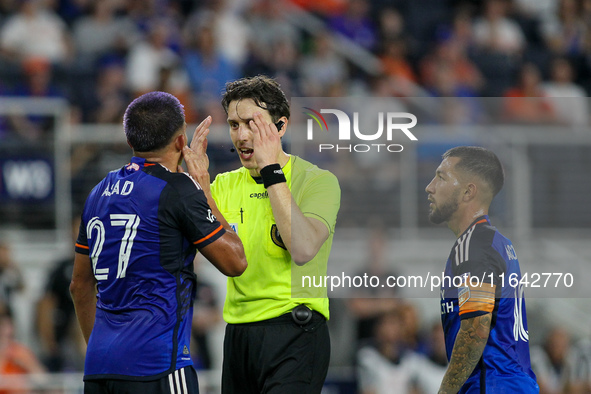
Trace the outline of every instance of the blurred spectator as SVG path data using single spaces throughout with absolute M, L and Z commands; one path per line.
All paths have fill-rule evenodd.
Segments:
M 124 16 L 120 16 L 116 17 L 117 5 L 117 0 L 93 1 L 91 15 L 77 19 L 73 27 L 73 37 L 78 61 L 82 58 L 84 64 L 91 64 L 102 56 L 108 53 L 117 53 L 121 56 L 127 53 L 129 47 L 140 38 L 136 27 L 130 19 Z
M 191 343 L 193 348 L 191 353 L 196 370 L 203 369 L 208 370 L 214 368 L 210 346 L 210 331 L 214 328 L 222 321 L 220 310 L 213 286 L 206 282 L 198 279 L 196 285 L 196 297 L 194 305 L 194 310 L 192 326 L 192 339 Z
M 525 38 L 523 33 L 518 25 L 507 17 L 508 0 L 485 0 L 485 8 L 483 16 L 474 23 L 473 30 L 475 42 L 478 47 L 486 51 L 503 54 L 509 56 L 520 55 L 526 44 Z
M 264 58 L 253 56 L 250 58 L 248 63 L 244 66 L 242 71 L 244 75 L 268 75 L 274 78 L 280 84 L 282 89 L 288 97 L 294 97 L 301 96 L 299 88 L 300 76 L 298 66 L 300 53 L 293 40 L 285 39 L 286 40 L 277 41 L 273 43 L 268 57 Z
M 48 60 L 44 58 L 29 58 L 23 62 L 24 82 L 17 85 L 12 91 L 12 95 L 22 97 L 49 98 L 58 98 L 63 97 L 62 93 L 54 84 L 52 78 L 52 66 Z M 41 141 L 53 127 L 54 118 L 50 116 L 29 115 L 27 116 L 16 113 L 9 117 L 13 130 L 19 137 L 29 141 Z
M 420 353 L 425 356 L 420 369 L 420 373 L 417 374 L 417 382 L 423 394 L 437 393 L 444 376 L 447 369 L 448 362 L 446 353 L 444 333 L 440 321 L 436 320 L 428 329 L 425 340 L 421 343 Z
M 251 70 L 256 66 L 261 64 L 266 65 L 270 64 L 274 55 L 273 51 L 277 43 L 282 42 L 289 42 L 293 47 L 298 48 L 300 43 L 300 33 L 291 23 L 287 23 L 284 16 L 284 6 L 282 1 L 266 0 L 255 1 L 247 14 L 247 18 L 249 29 L 249 39 L 250 55 L 245 66 L 245 71 L 252 75 L 257 75 L 259 70 Z
M 191 35 L 187 50 L 183 57 L 184 62 L 193 94 L 197 97 L 198 102 L 208 102 L 213 101 L 218 102 L 226 82 L 237 79 L 239 76 L 238 71 L 235 66 L 220 54 L 216 49 L 214 33 L 212 23 L 203 21 L 200 25 L 191 26 L 192 35 Z
M 72 222 L 72 255 L 56 263 L 49 273 L 44 292 L 37 305 L 36 314 L 37 329 L 43 354 L 44 364 L 50 372 L 58 372 L 79 371 L 83 370 L 85 352 L 84 339 L 77 323 L 73 304 L 69 289 L 74 264 L 73 247 L 80 227 L 80 219 L 78 215 Z
M 531 18 L 536 19 L 540 21 L 544 20 L 548 18 L 556 12 L 557 6 L 559 0 L 514 0 L 516 11 Z
M 299 59 L 299 52 L 293 41 L 287 40 L 283 41 L 279 41 L 274 44 L 271 57 L 268 65 L 269 67 L 269 72 L 263 72 L 263 74 L 268 74 L 277 80 L 288 97 L 300 96 L 298 86 L 300 75 L 297 67 Z
M 406 83 L 410 82 L 414 84 L 418 81 L 412 66 L 406 56 L 407 52 L 406 41 L 402 38 L 392 38 L 382 42 L 382 50 L 380 58 L 383 73 L 400 81 L 400 83 Z
M 435 123 L 449 125 L 469 125 L 481 122 L 484 118 L 484 112 L 480 103 L 477 92 L 470 87 L 463 84 L 457 80 L 458 76 L 450 64 L 442 62 L 434 64 L 432 85 L 428 86 L 427 90 L 431 96 L 439 98 L 434 103 L 430 116 L 431 120 Z
M 429 84 L 425 86 L 430 94 L 434 97 L 473 97 L 477 95 L 476 91 L 472 90 L 469 86 L 463 84 L 457 79 L 458 75 L 450 64 L 444 63 L 435 63 L 429 71 Z
M 179 100 L 184 107 L 185 115 L 185 119 L 187 123 L 194 123 L 198 121 L 197 114 L 197 108 L 194 97 L 192 93 L 188 75 L 184 66 L 181 63 L 173 65 L 172 67 L 164 67 L 160 70 L 159 83 L 155 90 L 169 92 L 179 99 Z
M 63 20 L 46 6 L 46 2 L 42 0 L 22 0 L 17 13 L 8 18 L 0 33 L 0 40 L 1 48 L 5 55 L 14 60 L 24 60 L 32 57 L 39 58 L 44 58 L 55 64 L 62 64 L 67 61 L 71 47 L 67 28 Z
M 586 27 L 585 32 L 586 32 L 585 43 L 587 50 L 589 46 L 589 34 L 591 30 L 591 0 L 582 0 L 582 15 L 581 17 Z
M 393 311 L 379 317 L 375 326 L 373 339 L 359 350 L 357 355 L 359 392 L 362 394 L 413 393 L 413 369 L 411 365 L 413 354 L 406 350 L 403 337 L 403 329 L 400 316 L 397 312 Z
M 169 2 L 161 2 L 157 0 L 124 0 L 125 10 L 124 12 L 142 33 L 146 33 L 150 31 L 155 20 L 164 17 L 163 13 L 158 8 L 158 4 L 164 5 Z
M 582 87 L 574 83 L 574 71 L 570 62 L 565 58 L 558 57 L 553 60 L 551 66 L 551 80 L 542 85 L 543 90 L 554 108 L 556 112 L 557 120 L 561 123 L 573 126 L 587 126 L 589 122 L 587 95 Z
M 82 17 L 86 13 L 93 3 L 98 2 L 98 0 L 50 0 L 48 1 L 56 13 L 59 14 L 70 27 L 74 21 Z
M 328 20 L 328 27 L 334 32 L 340 34 L 365 49 L 372 51 L 376 48 L 377 40 L 377 27 L 369 15 L 370 8 L 367 0 L 349 0 L 346 9 L 344 13 L 333 17 Z
M 17 2 L 20 0 L 0 0 L 0 14 L 2 15 L 6 15 L 11 13 L 15 11 L 17 7 Z
M 121 124 L 124 112 L 131 98 L 129 90 L 127 89 L 125 77 L 125 68 L 121 61 L 108 61 L 98 67 L 98 75 L 95 87 L 89 92 L 91 96 L 88 106 L 88 121 L 92 123 L 112 123 Z
M 342 13 L 346 8 L 348 0 L 325 0 L 321 1 L 313 0 L 287 0 L 290 2 L 306 10 L 320 15 L 323 17 L 328 17 L 338 15 Z
M 405 27 L 404 19 L 400 12 L 394 8 L 388 7 L 380 10 L 378 17 L 378 36 L 379 42 L 383 43 L 389 40 L 396 40 L 404 37 Z
M 52 65 L 47 59 L 40 57 L 33 57 L 26 60 L 22 63 L 22 68 L 24 72 L 25 79 L 24 83 L 17 85 L 11 95 L 23 97 L 63 97 L 62 93 L 53 82 L 52 71 Z
M 314 37 L 312 52 L 302 58 L 299 65 L 302 82 L 302 94 L 312 97 L 321 97 L 330 95 L 330 87 L 336 84 L 344 84 L 348 75 L 347 64 L 335 53 L 333 40 L 329 32 L 324 31 Z
M 542 88 L 540 70 L 532 63 L 526 63 L 521 68 L 517 85 L 507 91 L 503 103 L 503 108 L 502 119 L 505 121 L 528 124 L 544 124 L 556 122 L 555 110 Z
M 19 375 L 34 373 L 39 374 L 45 372 L 45 369 L 36 357 L 32 350 L 14 339 L 14 325 L 11 311 L 5 304 L 0 301 L 0 377 L 13 378 Z M 22 379 L 13 380 L 8 390 L 0 389 L 0 394 L 30 394 L 28 380 L 24 378 Z
M 156 20 L 150 26 L 147 39 L 142 40 L 136 43 L 131 49 L 127 59 L 126 74 L 127 82 L 133 96 L 136 97 L 147 92 L 155 90 L 159 83 L 161 69 L 173 67 L 180 59 L 175 52 L 167 46 L 169 37 L 171 33 L 168 24 L 161 20 Z
M 568 377 L 568 360 L 571 349 L 571 338 L 569 332 L 562 328 L 556 327 L 551 329 L 542 345 L 531 348 L 531 361 L 532 369 L 536 375 L 538 384 L 540 388 L 540 394 L 559 394 L 563 393 Z
M 347 305 L 355 320 L 357 345 L 361 344 L 363 341 L 373 337 L 376 325 L 381 316 L 391 312 L 396 311 L 400 303 L 399 294 L 395 288 L 387 287 L 362 287 L 355 290 Z M 386 283 L 388 276 L 395 276 L 395 272 L 388 267 L 387 254 L 387 240 L 384 228 L 378 225 L 374 229 L 369 237 L 367 245 L 367 256 L 365 265 L 361 270 L 355 273 L 360 277 L 370 277 L 374 276 L 379 278 L 380 283 Z
M 578 0 L 560 0 L 559 7 L 555 15 L 544 23 L 543 28 L 543 33 L 548 47 L 553 53 L 561 55 L 574 56 L 580 55 L 584 51 L 586 34 L 589 26 L 586 26 L 582 17 L 583 13 L 582 2 Z
M 429 394 L 437 391 L 443 375 L 440 370 L 424 357 L 409 349 L 404 339 L 404 321 L 396 310 L 383 314 L 378 320 L 376 324 L 373 338 L 369 341 L 358 351 L 357 358 L 358 367 L 357 371 L 359 386 L 359 394 L 387 394 L 391 393 L 410 394 Z
M 474 51 L 475 41 L 472 19 L 469 10 L 461 9 L 454 15 L 450 31 L 450 39 L 454 41 L 461 49 L 465 54 L 470 55 Z
M 418 312 L 415 306 L 411 302 L 405 301 L 399 305 L 398 310 L 402 325 L 402 333 L 404 341 L 406 347 L 413 350 L 417 350 L 420 342 L 420 322 Z
M 443 82 L 437 80 L 441 78 L 442 69 L 446 70 L 450 73 L 449 77 L 456 86 L 451 88 L 459 93 L 461 93 L 453 96 L 466 95 L 476 96 L 483 84 L 483 79 L 477 67 L 472 63 L 468 57 L 464 46 L 458 41 L 453 38 L 449 38 L 443 40 L 437 44 L 433 52 L 425 57 L 421 62 L 420 68 L 422 82 L 427 88 L 434 89 Z M 459 92 L 464 90 L 464 94 Z M 447 94 L 438 94 L 444 96 Z
M 582 394 L 591 392 L 591 341 L 589 338 L 585 338 L 575 343 L 570 354 L 569 365 L 568 382 L 565 391 L 571 394 Z
M 12 298 L 15 292 L 23 291 L 24 287 L 24 280 L 20 269 L 17 264 L 13 259 L 11 255 L 11 249 L 8 243 L 0 240 L 0 302 L 7 308 L 12 309 L 13 305 L 13 301 Z
M 240 67 L 245 63 L 249 53 L 249 41 L 251 37 L 250 26 L 243 16 L 244 8 L 250 4 L 246 2 L 239 2 L 227 0 L 213 0 L 205 2 L 206 8 L 199 9 L 187 18 L 184 24 L 183 31 L 186 41 L 195 41 L 196 26 L 201 26 L 205 23 L 209 23 L 213 30 L 213 34 L 215 41 L 215 50 L 230 62 L 236 67 Z

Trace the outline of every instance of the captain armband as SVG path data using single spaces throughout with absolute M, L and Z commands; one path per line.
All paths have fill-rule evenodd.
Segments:
M 485 283 L 481 283 L 476 286 L 470 284 L 469 278 L 468 276 L 461 287 L 458 287 L 458 296 L 459 312 L 460 316 L 467 314 L 469 315 L 474 314 L 489 313 L 493 311 L 495 306 L 495 295 L 496 285 Z

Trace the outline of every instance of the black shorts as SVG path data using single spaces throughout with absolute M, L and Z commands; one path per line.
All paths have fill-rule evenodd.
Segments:
M 330 339 L 326 320 L 320 313 L 314 312 L 311 321 L 302 326 L 296 325 L 290 313 L 273 319 L 252 323 L 227 325 L 224 342 L 224 355 L 222 375 L 222 394 L 316 394 L 321 392 L 327 374 L 330 357 Z
M 196 372 L 192 365 L 178 370 L 160 379 L 151 381 L 141 381 L 119 380 L 110 379 L 85 381 L 84 388 L 84 394 L 199 394 L 198 380 Z

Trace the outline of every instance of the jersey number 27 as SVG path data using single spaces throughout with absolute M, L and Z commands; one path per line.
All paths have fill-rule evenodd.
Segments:
M 126 276 L 126 272 L 134 240 L 137 233 L 137 229 L 140 223 L 140 219 L 138 215 L 132 214 L 110 214 L 110 223 L 112 227 L 122 226 L 126 229 L 121 240 L 116 279 L 123 278 Z M 100 255 L 102 251 L 105 238 L 105 230 L 103 222 L 98 217 L 94 217 L 87 223 L 87 236 L 89 240 L 94 239 L 93 247 L 90 255 L 92 262 L 94 275 L 97 280 L 104 280 L 108 279 L 109 272 L 109 268 L 98 268 Z M 93 230 L 95 234 L 93 237 Z

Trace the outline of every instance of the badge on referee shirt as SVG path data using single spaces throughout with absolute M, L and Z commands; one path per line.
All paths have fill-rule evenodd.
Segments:
M 272 240 L 274 244 L 286 250 L 287 250 L 285 245 L 282 239 L 276 224 L 272 224 L 270 234 Z

